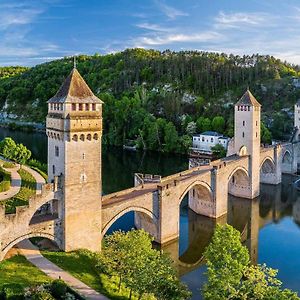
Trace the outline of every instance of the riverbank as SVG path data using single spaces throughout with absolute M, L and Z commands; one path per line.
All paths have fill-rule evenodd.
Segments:
M 41 123 L 30 122 L 4 118 L 0 118 L 0 127 L 5 128 L 7 128 L 11 130 L 16 130 L 26 132 L 45 132 L 45 124 Z

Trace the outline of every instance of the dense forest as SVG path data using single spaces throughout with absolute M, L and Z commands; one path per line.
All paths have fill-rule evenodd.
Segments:
M 297 85 L 300 72 L 300 68 L 270 56 L 255 55 L 249 56 L 240 56 L 215 53 L 192 51 L 173 52 L 168 50 L 162 52 L 154 50 L 136 49 L 129 49 L 119 53 L 103 55 L 96 54 L 92 56 L 83 55 L 77 56 L 77 68 L 92 89 L 104 102 L 104 142 L 108 144 L 121 145 L 125 143 L 133 143 L 143 148 L 176 152 L 185 152 L 190 145 L 192 133 L 208 130 L 215 130 L 230 136 L 233 134 L 233 111 L 232 106 L 248 87 L 263 106 L 263 142 L 270 141 L 269 129 L 275 139 L 286 138 L 292 129 L 292 106 L 300 97 L 300 89 Z M 10 116 L 26 121 L 44 122 L 47 110 L 46 101 L 55 94 L 64 79 L 72 69 L 74 59 L 69 57 L 36 66 L 32 68 L 12 67 L 0 68 L 0 108 Z

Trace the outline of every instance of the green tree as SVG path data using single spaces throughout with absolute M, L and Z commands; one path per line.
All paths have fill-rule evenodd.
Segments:
M 209 118 L 205 118 L 202 123 L 202 131 L 208 131 L 212 130 L 211 121 Z
M 221 144 L 217 144 L 211 148 L 213 156 L 219 159 L 225 157 L 226 155 L 226 150 Z
M 189 122 L 187 125 L 186 129 L 186 133 L 191 136 L 196 133 L 196 128 L 197 130 L 196 125 L 196 123 L 192 121 L 193 122 Z
M 180 152 L 183 153 L 187 153 L 189 150 L 191 146 L 192 148 L 192 138 L 188 135 L 184 135 L 179 138 L 180 149 L 181 147 Z
M 133 230 L 126 233 L 118 231 L 109 236 L 105 237 L 102 251 L 98 255 L 98 259 L 97 268 L 100 272 L 104 272 L 108 275 L 117 275 L 119 278 L 119 288 L 123 284 L 130 289 L 130 300 L 134 293 L 141 299 L 144 294 L 150 294 L 155 295 L 157 299 L 173 299 L 186 299 L 190 297 L 190 293 L 185 285 L 180 282 L 172 263 L 171 259 L 159 251 L 152 248 L 152 240 L 147 232 L 141 230 Z
M 272 136 L 270 131 L 269 130 L 264 124 L 264 123 L 261 122 L 261 142 L 265 144 L 271 144 L 272 140 Z
M 166 124 L 165 129 L 165 145 L 164 150 L 168 152 L 176 151 L 178 147 L 178 134 L 174 125 L 172 122 L 170 122 Z
M 31 155 L 31 151 L 25 146 L 21 143 L 16 145 L 14 153 L 14 160 L 21 164 L 24 164 L 30 159 Z
M 203 131 L 203 122 L 205 118 L 203 117 L 199 117 L 196 122 L 197 129 L 198 133 L 204 132 Z
M 253 299 L 260 300 L 280 299 L 285 300 L 291 299 L 298 300 L 297 294 L 287 289 L 281 290 L 282 283 L 276 278 L 277 271 L 267 267 L 265 265 L 251 266 L 249 255 L 247 248 L 242 245 L 240 233 L 230 225 L 217 226 L 211 242 L 204 253 L 207 263 L 207 268 L 208 282 L 204 285 L 203 294 L 205 300 L 226 300 L 230 299 L 243 300 Z
M 17 146 L 15 142 L 12 138 L 9 137 L 5 137 L 0 143 L 0 151 L 5 158 L 10 159 L 14 159 L 15 151 Z
M 212 124 L 212 129 L 215 131 L 220 133 L 224 133 L 225 127 L 225 121 L 223 117 L 221 116 L 217 116 L 213 118 L 212 122 L 211 126 Z

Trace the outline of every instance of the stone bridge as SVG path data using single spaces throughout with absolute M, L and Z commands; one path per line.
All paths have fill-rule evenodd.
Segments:
M 189 206 L 195 213 L 212 218 L 219 218 L 227 213 L 228 201 L 228 194 L 241 198 L 245 198 L 252 199 L 252 187 L 249 173 L 250 155 L 232 155 L 221 160 L 213 161 L 210 165 L 197 167 L 162 178 L 155 177 L 151 182 L 151 177 L 140 174 L 135 174 L 135 179 L 136 187 L 108 195 L 102 197 L 102 235 L 104 236 L 109 227 L 120 217 L 130 211 L 135 211 L 135 224 L 137 228 L 142 228 L 149 232 L 154 238 L 157 243 L 164 244 L 178 238 L 179 234 L 179 223 L 180 203 L 187 194 L 189 198 Z M 261 149 L 260 156 L 260 182 L 275 185 L 281 182 L 281 145 Z M 146 182 L 142 179 L 146 177 Z
M 48 101 L 47 131 L 48 141 L 48 179 L 51 184 L 44 185 L 41 194 L 31 198 L 28 206 L 17 207 L 15 214 L 5 214 L 5 207 L 0 207 L 0 259 L 3 259 L 8 250 L 23 239 L 38 236 L 53 239 L 62 250 L 69 251 L 85 247 L 90 250 L 97 251 L 101 249 L 101 240 L 109 228 L 118 218 L 131 211 L 135 211 L 135 227 L 144 229 L 150 233 L 159 244 L 166 244 L 179 238 L 179 223 L 180 205 L 184 197 L 188 195 L 188 206 L 197 214 L 218 220 L 228 213 L 228 193 L 239 198 L 255 199 L 260 193 L 260 183 L 275 185 L 281 183 L 281 172 L 292 173 L 296 172 L 300 154 L 299 134 L 295 131 L 296 140 L 286 144 L 261 147 L 260 138 L 260 114 L 261 106 L 248 89 L 236 104 L 234 114 L 235 128 L 234 137 L 230 144 L 227 157 L 212 162 L 208 165 L 196 167 L 165 177 L 135 174 L 135 187 L 101 197 L 102 188 L 101 165 L 102 101 L 94 95 L 75 68 L 55 96 Z

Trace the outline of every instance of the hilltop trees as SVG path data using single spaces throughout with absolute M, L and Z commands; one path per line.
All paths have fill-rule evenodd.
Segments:
M 104 102 L 104 142 L 114 145 L 123 145 L 127 139 L 137 141 L 143 148 L 170 151 L 186 151 L 184 143 L 175 148 L 171 145 L 165 145 L 163 130 L 155 125 L 157 119 L 164 119 L 166 124 L 171 122 L 175 127 L 179 140 L 185 135 L 194 134 L 194 122 L 198 132 L 214 130 L 221 133 L 232 134 L 232 124 L 227 121 L 232 119 L 232 105 L 243 92 L 248 84 L 271 116 L 268 124 L 275 138 L 279 138 L 288 131 L 289 122 L 282 123 L 282 116 L 273 116 L 271 110 L 291 105 L 300 95 L 299 90 L 293 89 L 288 78 L 299 75 L 299 68 L 279 60 L 271 56 L 251 55 L 240 56 L 193 51 L 182 51 L 178 52 L 137 49 L 128 49 L 120 53 L 88 56 L 84 55 L 77 56 L 77 67 L 91 88 Z M 0 106 L 6 104 L 6 111 L 29 121 L 44 122 L 47 111 L 46 101 L 55 94 L 62 82 L 73 66 L 72 57 L 43 64 L 30 69 L 24 68 L 0 69 Z M 143 124 L 146 119 L 150 121 L 149 131 Z M 184 115 L 186 120 L 182 122 Z

